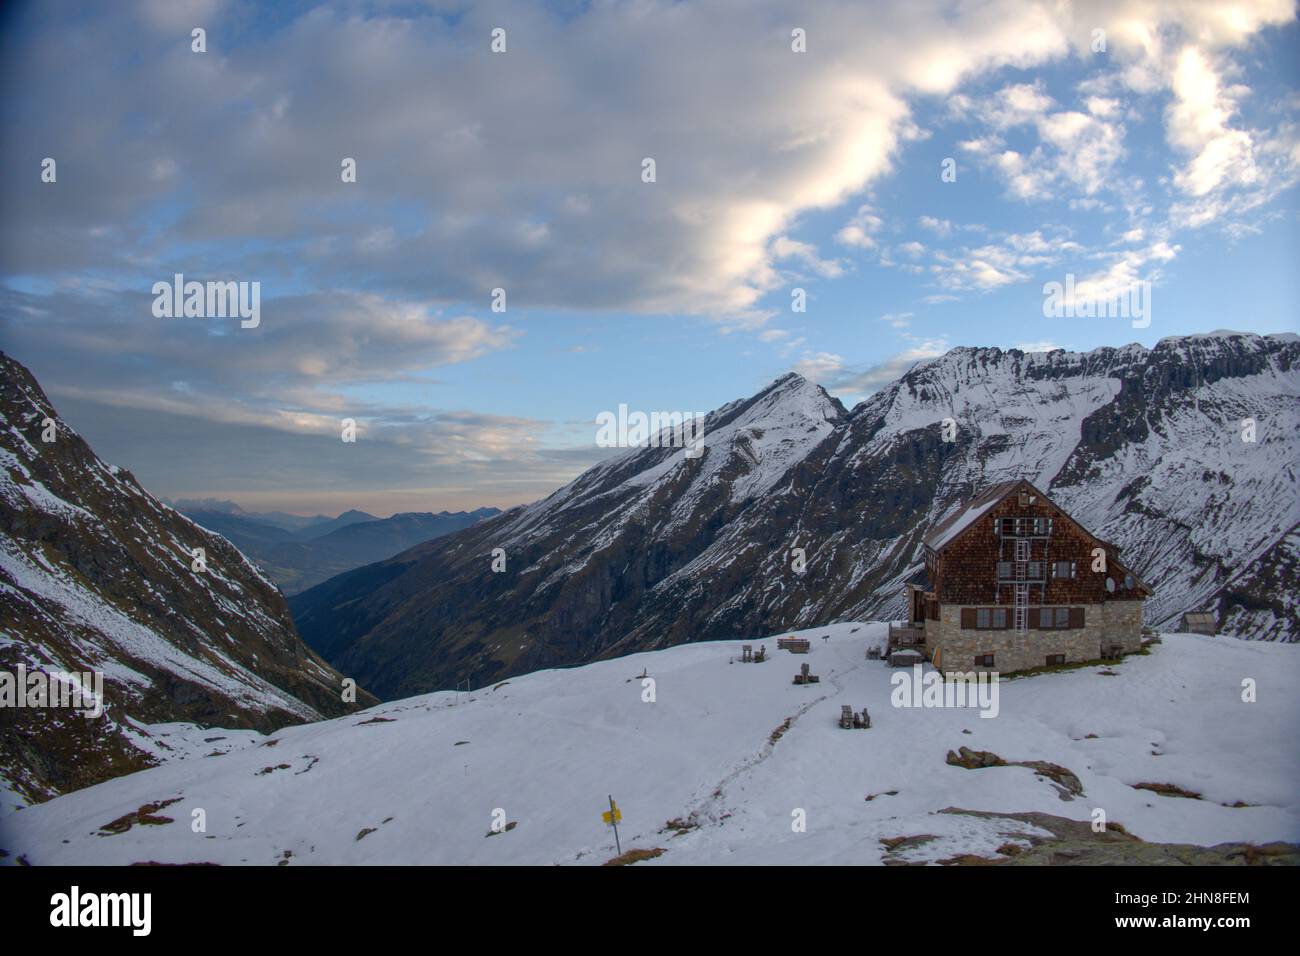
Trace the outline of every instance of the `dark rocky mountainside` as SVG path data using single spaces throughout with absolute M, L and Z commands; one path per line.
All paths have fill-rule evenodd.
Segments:
M 325 582 L 290 601 L 302 635 L 321 654 L 386 698 L 502 679 L 513 674 L 698 640 L 748 637 L 836 621 L 901 616 L 901 583 L 916 570 L 923 533 L 966 499 L 997 482 L 1023 476 L 1042 488 L 1093 532 L 1116 545 L 1156 592 L 1146 607 L 1148 623 L 1170 627 L 1184 610 L 1211 609 L 1227 632 L 1263 639 L 1300 639 L 1300 611 L 1295 588 L 1300 515 L 1300 338 L 1216 333 L 1082 353 L 960 348 L 915 367 L 850 411 L 796 374 L 782 378 L 751 399 L 731 403 L 708 416 L 704 455 L 694 460 L 671 448 L 636 448 L 610 458 L 544 500 Z M 506 572 L 491 571 L 495 548 L 506 552 Z M 956 422 L 955 441 L 944 441 L 943 420 Z M 805 551 L 806 570 L 795 570 L 795 548 Z M 1244 440 L 1246 419 L 1255 421 L 1253 441 Z
M 147 493 L 128 472 L 104 463 L 58 415 L 30 373 L 11 357 L 0 354 L 0 614 L 0 670 L 103 671 L 105 714 L 96 720 L 64 708 L 0 708 L 0 782 L 21 802 L 36 801 L 157 762 L 167 747 L 147 725 L 174 721 L 267 731 L 289 724 L 343 714 L 356 707 L 343 703 L 341 677 L 301 642 L 280 591 L 226 539 L 200 527 Z M 206 570 L 192 571 L 195 549 L 202 549 Z M 362 691 L 360 704 L 374 700 Z

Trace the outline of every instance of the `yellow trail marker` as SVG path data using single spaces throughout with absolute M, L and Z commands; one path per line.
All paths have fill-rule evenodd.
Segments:
M 619 838 L 617 826 L 622 817 L 621 812 L 617 806 L 611 795 L 608 797 L 609 805 L 609 810 L 602 813 L 602 817 L 605 823 L 613 827 L 616 843 L 616 849 L 621 857 L 621 842 Z

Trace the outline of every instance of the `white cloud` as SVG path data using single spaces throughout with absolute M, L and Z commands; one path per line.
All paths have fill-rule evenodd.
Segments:
M 946 238 L 952 235 L 953 229 L 953 225 L 951 221 L 944 219 L 940 219 L 926 215 L 922 215 L 918 220 L 921 226 L 933 232 L 941 238 Z
M 819 381 L 838 372 L 843 366 L 843 357 L 833 353 L 818 352 L 820 353 L 807 353 L 794 367 L 797 372 L 811 381 Z
M 1093 97 L 1087 100 L 1090 112 L 1056 108 L 1056 102 L 1042 91 L 1040 85 L 1012 84 L 972 104 L 971 111 L 994 132 L 961 142 L 962 149 L 984 164 L 996 170 L 1006 183 L 1009 196 L 1030 202 L 1057 197 L 1065 187 L 1074 187 L 1089 196 L 1114 183 L 1114 171 L 1124 155 L 1124 125 L 1110 118 L 1116 111 L 1116 101 Z M 1040 142 L 1028 153 L 1006 147 L 1002 134 L 1019 127 L 1032 127 Z
M 870 249 L 876 246 L 874 235 L 883 226 L 883 221 L 869 205 L 861 205 L 855 214 L 836 234 L 835 239 L 842 244 L 857 248 Z
M 907 336 L 913 343 L 910 347 L 882 362 L 867 367 L 850 368 L 841 362 L 836 368 L 824 370 L 820 381 L 826 389 L 852 404 L 883 386 L 897 379 L 917 363 L 941 356 L 949 350 L 949 343 L 945 337 L 926 339 Z
M 821 258 L 815 246 L 805 242 L 793 240 L 786 236 L 779 236 L 773 241 L 772 250 L 774 258 L 778 260 L 795 259 L 823 278 L 837 278 L 843 275 L 845 271 L 843 262 L 839 260 Z
M 1027 233 L 998 234 L 993 241 L 977 247 L 965 247 L 957 251 L 937 251 L 929 268 L 941 287 L 953 291 L 988 291 L 1009 284 L 1028 281 L 1034 270 L 1056 263 L 1066 256 L 1078 254 L 1084 247 L 1065 236 L 1044 236 L 1040 230 Z

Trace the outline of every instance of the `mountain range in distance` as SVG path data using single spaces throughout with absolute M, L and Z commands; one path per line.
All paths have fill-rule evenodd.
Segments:
M 322 515 L 308 517 L 279 512 L 249 512 L 230 500 L 208 499 L 178 499 L 172 506 L 200 525 L 222 535 L 256 561 L 287 596 L 295 594 L 351 569 L 388 558 L 421 543 L 470 526 L 500 513 L 499 509 L 487 507 L 467 512 L 405 512 L 382 518 L 354 508 L 333 518 Z

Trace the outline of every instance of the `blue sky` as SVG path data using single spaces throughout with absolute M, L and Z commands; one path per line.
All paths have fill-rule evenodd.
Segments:
M 1013 2 L 777 5 L 745 4 L 304 3 L 269 6 L 216 0 L 82 6 L 14 4 L 0 34 L 0 347 L 31 367 L 60 409 L 100 453 L 167 497 L 215 496 L 294 512 L 432 510 L 521 503 L 546 494 L 608 452 L 594 446 L 596 414 L 618 408 L 704 411 L 751 393 L 793 368 L 853 405 L 912 364 L 959 345 L 1086 350 L 1226 327 L 1264 333 L 1297 330 L 1300 235 L 1300 32 L 1292 3 L 1182 4 L 1120 0 L 1064 7 Z M 178 271 L 193 279 L 261 282 L 262 325 L 251 330 L 225 319 L 156 319 L 149 288 Z M 1151 283 L 1151 321 L 1043 317 L 1043 284 L 1075 275 L 1083 301 Z M 338 441 L 342 417 L 362 423 L 358 444 Z M 340 181 L 341 158 L 357 159 L 357 183 Z M 57 182 L 40 182 L 42 158 L 57 159 Z M 488 49 L 496 26 L 508 31 L 504 54 Z M 494 287 L 507 289 L 507 311 L 488 308 Z M 807 290 L 807 312 L 790 311 L 793 288 Z M 191 50 L 193 27 L 206 29 L 207 52 Z M 793 28 L 806 30 L 807 52 L 791 51 Z M 640 179 L 645 156 L 656 160 L 656 182 Z M 944 159 L 956 161 L 956 181 L 940 178 Z

